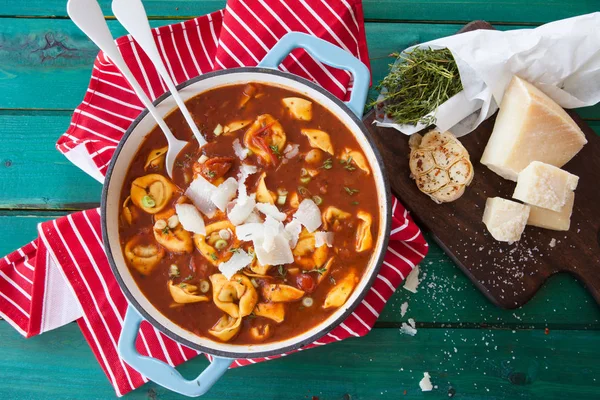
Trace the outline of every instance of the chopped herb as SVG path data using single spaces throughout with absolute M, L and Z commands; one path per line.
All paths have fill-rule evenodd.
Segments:
M 248 318 L 252 319 L 258 317 L 253 313 L 255 312 L 251 312 L 248 316 L 247 314 L 247 318 Z
M 352 156 L 349 156 L 348 159 L 344 160 L 340 160 L 340 163 L 345 167 L 343 168 L 351 172 L 352 171 L 353 171 L 356 169 L 352 164 L 353 159 Z
M 329 170 L 330 169 L 332 168 L 333 164 L 333 162 L 331 158 L 329 159 L 327 159 L 320 168 Z
M 232 253 L 239 253 L 240 249 L 235 247 L 233 247 L 228 250 L 228 251 Z
M 210 256 L 214 262 L 215 261 L 219 258 L 218 257 L 215 253 L 211 253 Z
M 271 145 L 269 146 L 271 150 L 274 154 L 280 158 L 281 158 L 281 154 L 277 145 Z
M 351 204 L 352 205 L 357 206 L 355 205 L 359 205 L 359 202 L 357 201 L 352 201 Z
M 302 306 L 299 306 L 298 310 L 302 310 L 306 308 L 307 307 L 300 305 Z
M 178 286 L 183 289 L 185 289 L 188 285 L 184 283 L 180 283 Z
M 317 272 L 319 275 L 323 275 L 328 270 L 324 267 L 319 267 L 321 268 L 314 268 L 310 270 L 304 272 L 306 273 Z
M 184 167 L 184 163 L 178 160 L 179 161 L 176 161 L 174 165 L 179 168 L 180 168 Z
M 182 280 L 182 282 L 186 282 L 191 280 L 193 279 L 193 275 L 191 274 L 189 275 Z
M 213 179 L 216 175 L 216 173 L 215 172 L 210 170 L 206 170 L 204 173 L 208 178 Z
M 277 270 L 278 268 L 278 274 L 283 278 L 285 278 L 287 274 L 287 269 L 285 269 L 283 265 L 278 265 Z
M 162 234 L 165 235 L 169 233 L 170 232 L 170 228 L 167 226 L 165 226 L 162 230 Z
M 330 275 L 329 278 L 330 283 L 333 285 L 337 284 L 336 283 L 335 279 L 334 277 Z
M 344 189 L 348 195 L 349 194 L 351 196 L 359 192 L 359 189 L 353 189 L 345 186 Z
M 192 159 L 193 155 L 190 153 L 186 153 L 185 155 L 184 153 L 184 157 L 186 161 Z

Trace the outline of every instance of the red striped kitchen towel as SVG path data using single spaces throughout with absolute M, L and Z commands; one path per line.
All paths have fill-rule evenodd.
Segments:
M 123 362 L 117 355 L 116 346 L 120 334 L 127 303 L 110 268 L 102 245 L 99 209 L 77 213 L 38 225 L 39 238 L 0 260 L 0 314 L 27 338 L 76 320 L 116 392 L 120 396 L 142 385 L 147 380 Z M 230 0 L 225 10 L 177 24 L 154 29 L 155 37 L 168 69 L 175 81 L 181 82 L 211 70 L 246 65 L 255 65 L 275 42 L 288 31 L 302 31 L 324 38 L 368 62 L 361 4 L 359 0 L 322 0 L 309 2 L 305 0 Z M 71 161 L 97 179 L 102 180 L 117 143 L 131 122 L 142 109 L 141 104 L 113 64 L 101 53 L 96 59 L 89 87 L 82 103 L 75 111 L 70 127 L 56 145 Z M 427 253 L 427 243 L 403 206 L 394 199 L 392 235 L 381 271 L 365 299 L 347 319 L 330 333 L 306 348 L 367 334 L 387 301 L 406 276 Z M 346 72 L 329 68 L 314 60 L 303 51 L 295 51 L 280 67 L 313 80 L 343 100 L 351 88 L 351 78 Z M 173 365 L 177 365 L 195 356 L 197 352 L 173 341 L 160 333 L 148 323 L 143 323 L 137 345 L 139 351 Z M 154 99 L 167 89 L 140 48 L 128 36 L 117 40 L 121 53 L 150 97 Z M 266 359 L 237 359 L 233 366 L 244 366 Z

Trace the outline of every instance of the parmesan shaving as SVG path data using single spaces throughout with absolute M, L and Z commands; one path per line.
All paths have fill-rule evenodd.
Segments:
M 255 237 L 258 238 L 264 236 L 264 225 L 261 223 L 244 223 L 246 224 L 236 226 L 236 237 L 241 241 L 252 241 Z
M 403 288 L 413 293 L 416 293 L 420 282 L 419 281 L 419 265 L 417 265 L 409 274 L 407 277 L 403 286 Z
M 249 255 L 242 249 L 238 249 L 238 251 L 232 255 L 232 257 L 227 261 L 219 265 L 219 271 L 229 280 L 236 273 L 240 270 L 244 268 L 252 262 L 253 258 Z
M 285 226 L 285 232 L 288 239 L 290 243 L 290 247 L 293 249 L 296 247 L 302 228 L 301 223 L 295 218 Z
M 250 215 L 253 211 L 256 203 L 255 200 L 254 195 L 250 196 L 246 196 L 245 198 L 238 197 L 232 209 L 227 214 L 228 218 L 233 225 L 239 225 L 245 222 Z M 241 187 L 242 186 L 246 187 L 242 183 Z
M 305 199 L 300 204 L 294 216 L 309 232 L 313 232 L 320 227 L 322 223 L 321 218 L 321 213 L 318 207 L 313 200 Z
M 216 187 L 201 176 L 200 174 L 196 179 L 193 180 L 188 188 L 185 192 L 185 194 L 203 214 L 209 218 L 212 218 L 215 214 L 217 208 L 210 198 L 216 189 Z
M 428 372 L 424 372 L 424 376 L 420 382 L 419 381 L 419 385 L 420 387 L 423 392 L 427 391 L 431 391 L 433 390 L 433 386 L 430 379 L 430 375 Z
M 257 203 L 256 205 L 256 209 L 264 214 L 267 218 L 270 217 L 278 221 L 284 221 L 287 217 L 288 216 L 284 213 L 279 211 L 279 209 L 275 206 L 271 204 L 267 203 Z
M 237 157 L 241 160 L 245 160 L 247 157 L 249 153 L 248 149 L 242 146 L 239 139 L 235 139 L 233 143 L 233 149 Z
M 320 232 L 315 232 L 314 236 L 315 238 L 315 247 L 320 247 L 324 245 L 327 245 L 327 247 L 332 247 L 333 243 L 333 239 L 334 235 L 333 232 L 326 232 L 318 231 Z
M 254 165 L 242 164 L 240 168 L 240 171 L 238 175 L 238 200 L 243 199 L 248 197 L 247 190 L 245 183 L 246 179 L 252 174 L 256 173 L 257 169 Z
M 256 210 L 253 210 L 248 217 L 244 222 L 245 223 L 262 223 L 263 221 L 262 217 L 259 214 Z
M 210 198 L 213 203 L 220 211 L 225 211 L 227 205 L 235 196 L 236 192 L 238 188 L 238 183 L 234 178 L 230 177 L 217 187 L 212 194 Z
M 176 204 L 175 207 L 176 213 L 179 221 L 185 230 L 191 232 L 199 234 L 206 235 L 205 224 L 201 214 L 194 205 L 188 204 Z
M 257 258 L 260 264 L 265 265 L 276 265 L 289 264 L 294 262 L 293 255 L 288 240 L 282 235 L 278 235 L 274 237 L 272 244 L 272 249 L 268 252 L 264 250 L 264 238 L 257 238 L 253 240 L 254 247 Z
M 280 233 L 284 231 L 283 224 L 270 216 L 267 216 L 265 221 L 263 225 L 264 231 L 263 249 L 267 252 L 272 252 L 275 247 L 275 239 Z M 289 242 L 288 245 L 289 248 Z

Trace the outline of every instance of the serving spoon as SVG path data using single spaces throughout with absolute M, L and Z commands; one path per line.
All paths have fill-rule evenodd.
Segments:
M 160 55 L 149 24 L 147 14 L 141 0 L 113 0 L 112 5 L 112 11 L 117 19 L 131 35 L 144 51 L 149 58 L 167 86 L 185 119 L 201 147 L 207 143 L 198 128 L 177 89 Z
M 168 175 L 172 178 L 174 165 L 177 156 L 188 143 L 188 142 L 180 140 L 175 137 L 138 82 L 131 72 L 121 55 L 110 32 L 101 9 L 96 0 L 69 0 L 67 4 L 67 11 L 69 16 L 78 28 L 82 31 L 105 53 L 121 72 L 143 104 L 154 119 L 166 137 L 168 144 L 168 148 L 166 156 L 165 164 Z

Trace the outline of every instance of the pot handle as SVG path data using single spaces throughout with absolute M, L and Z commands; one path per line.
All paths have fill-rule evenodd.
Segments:
M 276 69 L 286 56 L 290 54 L 295 48 L 301 47 L 318 60 L 330 66 L 350 71 L 354 79 L 353 89 L 350 99 L 346 104 L 359 118 L 362 118 L 370 81 L 370 72 L 366 65 L 350 53 L 333 44 L 319 38 L 300 32 L 291 32 L 283 36 L 257 66 Z
M 173 367 L 159 360 L 142 355 L 138 353 L 135 347 L 136 340 L 141 322 L 143 321 L 143 317 L 130 305 L 125 316 L 123 328 L 118 344 L 118 354 L 123 360 L 138 372 L 156 383 L 170 390 L 189 397 L 197 397 L 206 393 L 227 370 L 233 360 L 228 358 L 214 357 L 210 365 L 196 378 L 192 380 L 187 380 Z

